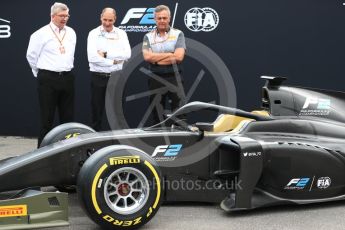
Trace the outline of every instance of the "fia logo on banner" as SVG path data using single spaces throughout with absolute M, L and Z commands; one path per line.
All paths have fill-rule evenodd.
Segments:
M 9 38 L 11 35 L 11 31 L 10 31 L 11 29 L 9 23 L 10 25 L 10 21 L 0 18 L 0 38 Z
M 217 12 L 213 9 L 209 7 L 202 8 L 196 7 L 189 9 L 186 13 L 184 19 L 186 27 L 190 30 L 194 32 L 204 31 L 205 32 L 209 32 L 213 30 L 218 26 L 219 22 L 219 16 Z

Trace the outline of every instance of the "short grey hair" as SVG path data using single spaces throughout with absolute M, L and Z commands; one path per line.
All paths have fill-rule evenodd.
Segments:
M 52 16 L 62 11 L 69 11 L 69 9 L 66 4 L 61 3 L 57 2 L 55 2 L 51 7 L 51 16 Z
M 102 11 L 101 16 L 103 16 L 103 14 L 107 11 L 112 11 L 112 12 L 116 17 L 116 13 L 115 9 L 108 7 L 106 9 L 105 7 Z
M 168 12 L 170 18 L 171 13 L 170 12 L 170 11 L 169 7 L 165 5 L 159 5 L 155 7 L 155 14 L 165 10 Z

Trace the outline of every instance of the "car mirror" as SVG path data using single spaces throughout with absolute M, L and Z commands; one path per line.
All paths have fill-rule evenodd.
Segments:
M 201 131 L 213 132 L 213 125 L 212 123 L 198 122 L 194 125 Z

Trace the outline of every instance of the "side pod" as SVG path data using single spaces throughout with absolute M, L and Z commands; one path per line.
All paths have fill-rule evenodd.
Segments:
M 226 211 L 232 211 L 246 209 L 252 209 L 252 199 L 255 188 L 261 176 L 263 167 L 263 150 L 261 145 L 256 140 L 246 137 L 239 137 L 232 137 L 231 140 L 238 144 L 240 148 L 240 168 L 239 166 L 240 171 L 238 180 L 239 180 L 240 185 L 238 189 L 223 200 L 220 207 Z

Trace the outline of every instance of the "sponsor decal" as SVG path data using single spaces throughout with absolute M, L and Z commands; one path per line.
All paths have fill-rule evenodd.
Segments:
M 261 156 L 262 153 L 260 152 L 244 152 L 243 155 L 245 157 L 256 157 Z
M 0 206 L 0 218 L 3 217 L 9 217 L 22 216 L 26 216 L 27 214 L 27 205 L 13 205 L 11 206 Z
M 329 99 L 313 97 L 307 97 L 301 111 L 299 115 L 302 116 L 325 116 L 329 115 L 331 106 L 331 100 Z
M 10 24 L 10 21 L 0 18 L 0 38 L 9 38 L 11 35 L 11 28 L 9 24 Z
M 78 132 L 76 133 L 67 134 L 65 137 L 65 139 L 68 139 L 79 136 L 81 134 Z
M 137 224 L 141 223 L 141 221 L 142 217 L 139 217 L 133 220 L 118 220 L 108 215 L 105 215 L 104 217 L 103 215 L 103 219 L 108 222 L 112 223 L 113 225 L 126 227 L 133 226 L 137 225 Z
M 317 187 L 321 189 L 325 189 L 329 187 L 331 184 L 331 179 L 328 177 L 320 177 L 317 182 Z
M 204 31 L 205 32 L 209 32 L 215 30 L 219 23 L 219 17 L 217 12 L 213 9 L 209 7 L 201 8 L 196 7 L 189 9 L 186 13 L 184 19 L 185 24 L 188 29 L 194 32 Z
M 310 178 L 294 178 L 292 179 L 291 179 L 287 185 L 286 185 L 284 189 L 287 190 L 303 190 L 310 180 Z
M 125 16 L 121 22 L 119 28 L 124 30 L 128 32 L 148 32 L 156 28 L 156 25 L 154 19 L 154 12 L 155 8 L 132 8 L 127 11 L 127 12 Z
M 156 147 L 152 155 L 151 156 L 157 161 L 173 161 L 179 153 L 182 148 L 182 144 L 176 144 L 172 145 L 161 145 Z
M 110 165 L 116 165 L 131 164 L 135 164 L 140 163 L 140 157 L 138 156 L 121 156 L 119 157 L 115 157 L 109 158 L 109 161 Z

